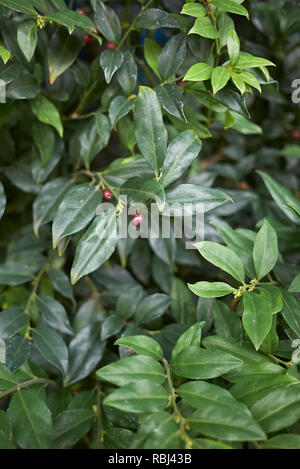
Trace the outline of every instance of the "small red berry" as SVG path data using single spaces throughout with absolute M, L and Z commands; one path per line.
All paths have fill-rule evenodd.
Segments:
M 113 199 L 113 195 L 111 191 L 108 189 L 104 189 L 102 190 L 103 200 L 107 201 L 111 201 Z
M 290 135 L 292 139 L 298 140 L 299 138 L 300 140 L 300 131 L 298 130 L 293 130 Z
M 115 44 L 111 42 L 107 42 L 105 46 L 106 49 L 113 50 L 117 47 L 116 46 Z
M 181 80 L 178 80 L 177 83 L 178 86 L 183 87 L 185 84 L 185 82 Z
M 133 226 L 138 227 L 142 224 L 144 220 L 144 217 L 140 212 L 136 212 L 131 218 L 131 223 Z
M 78 8 L 77 10 L 76 8 L 76 12 L 82 15 L 88 16 L 87 15 L 87 13 L 83 10 Z
M 95 39 L 89 35 L 88 34 L 84 34 L 83 41 L 85 45 L 89 45 L 93 43 L 94 43 Z
M 248 190 L 249 187 L 248 186 L 247 182 L 244 181 L 238 184 L 240 185 L 238 186 L 240 190 Z

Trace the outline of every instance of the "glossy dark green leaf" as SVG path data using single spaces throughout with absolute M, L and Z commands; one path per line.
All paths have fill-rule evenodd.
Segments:
M 300 449 L 300 435 L 294 434 L 281 434 L 269 439 L 265 443 L 264 441 L 263 448 L 266 449 Z
M 38 236 L 39 228 L 43 224 L 47 223 L 53 219 L 60 204 L 64 197 L 64 196 L 69 189 L 72 183 L 72 181 L 65 178 L 56 178 L 43 186 L 38 196 L 35 200 L 33 204 L 33 221 L 34 231 L 37 237 Z
M 2 5 L 13 10 L 29 15 L 34 16 L 36 15 L 36 11 L 33 7 L 32 2 L 27 0 L 1 0 L 0 3 Z
M 100 65 L 104 73 L 105 79 L 107 83 L 111 83 L 110 82 L 113 76 L 120 68 L 123 62 L 123 54 L 121 51 L 117 50 L 106 50 L 101 53 L 100 58 Z
M 55 145 L 55 133 L 52 127 L 48 125 L 43 124 L 39 122 L 34 122 L 32 128 L 32 136 L 35 144 L 40 153 L 42 165 L 46 165 L 49 161 L 54 151 Z
M 78 244 L 71 272 L 71 283 L 74 284 L 82 277 L 94 271 L 110 258 L 116 247 L 118 240 L 116 214 L 114 209 L 104 210 L 99 216 L 97 216 Z
M 127 196 L 128 203 L 135 202 L 140 202 L 144 203 L 149 200 L 155 200 L 158 206 L 160 211 L 162 211 L 164 207 L 165 203 L 165 193 L 163 188 L 159 181 L 155 179 L 147 179 L 135 177 L 127 180 L 122 186 L 120 190 L 120 194 Z
M 116 304 L 116 312 L 121 318 L 127 319 L 134 315 L 139 304 L 142 299 L 145 295 L 144 289 L 140 286 L 134 286 L 123 292 L 119 297 Z
M 112 128 L 113 127 L 115 131 L 116 129 L 116 125 L 120 119 L 124 117 L 129 114 L 133 107 L 133 102 L 130 98 L 130 100 L 123 96 L 119 96 L 115 98 L 114 98 L 110 105 L 109 110 L 109 116 Z
M 31 350 L 31 342 L 23 336 L 17 336 L 14 337 L 7 343 L 6 348 L 6 364 L 13 372 L 19 368 L 26 362 L 29 357 Z
M 3 264 L 0 264 L 0 285 L 12 285 L 10 286 L 20 285 L 29 282 L 34 279 L 33 273 L 29 266 L 17 262 L 9 261 Z
M 69 409 L 62 412 L 55 416 L 53 420 L 54 448 L 59 449 L 64 449 L 72 447 L 76 443 L 80 440 L 88 433 L 92 426 L 94 421 L 94 416 L 92 410 L 86 409 Z
M 15 307 L 17 308 L 10 308 L 5 310 L 0 313 L 0 339 L 5 340 L 10 338 L 18 332 L 27 322 L 27 318 L 24 312 L 21 308 Z
M 97 208 L 102 199 L 102 194 L 97 187 L 87 183 L 73 186 L 64 197 L 58 209 L 54 219 L 52 227 L 53 246 L 54 250 L 63 237 L 76 233 L 86 227 L 90 221 L 94 218 Z
M 123 52 L 123 63 L 117 73 L 117 79 L 121 87 L 127 96 L 131 95 L 135 91 L 137 83 L 137 66 L 133 56 L 129 51 Z
M 83 379 L 93 371 L 101 359 L 103 355 L 106 343 L 100 340 L 100 323 L 93 323 L 95 324 L 90 324 L 80 330 L 70 343 L 68 348 L 69 350 L 69 366 L 67 374 L 66 381 L 69 384 L 75 383 Z
M 172 15 L 161 9 L 155 8 L 149 8 L 143 12 L 139 17 L 137 22 L 137 26 L 141 28 L 150 29 L 157 29 L 165 27 L 170 28 L 179 28 L 179 22 Z
M 43 398 L 35 391 L 28 389 L 22 389 L 14 394 L 10 403 L 8 412 L 12 424 L 14 437 L 18 444 L 23 449 L 52 449 L 52 420 L 50 412 Z
M 283 304 L 281 313 L 286 322 L 289 326 L 295 333 L 296 335 L 300 337 L 300 303 L 298 299 L 292 294 L 282 289 L 282 300 Z
M 164 411 L 161 411 L 146 417 L 135 436 L 132 445 L 133 448 L 153 449 L 153 448 L 160 449 L 181 449 L 181 443 L 179 433 L 179 428 L 172 415 Z
M 63 376 L 66 374 L 68 365 L 68 351 L 66 346 L 62 338 L 53 330 L 49 328 L 37 328 L 32 331 L 32 335 L 34 342 L 34 344 L 37 349 L 46 360 L 54 366 L 59 369 Z
M 19 45 L 28 62 L 30 62 L 34 54 L 37 43 L 37 27 L 36 23 L 32 20 L 25 20 L 18 26 L 17 37 Z
M 73 333 L 65 308 L 57 301 L 49 296 L 39 295 L 36 299 L 36 303 L 42 314 L 44 319 L 47 323 L 51 327 L 58 330 L 63 333 L 70 334 L 72 335 Z
M 172 360 L 174 361 L 179 353 L 184 350 L 191 346 L 199 346 L 200 348 L 203 327 L 205 326 L 205 321 L 199 321 L 194 324 L 185 331 L 178 339 L 172 351 Z
M 158 69 L 160 77 L 164 80 L 168 79 L 171 75 L 175 74 L 182 63 L 186 55 L 186 36 L 184 33 L 180 33 L 172 37 L 167 43 L 162 50 L 160 55 L 158 59 Z
M 110 137 L 111 133 L 111 129 L 110 125 L 109 120 L 105 115 L 99 112 L 97 112 L 95 116 L 95 118 L 96 126 L 99 138 L 102 145 L 104 147 L 108 144 Z
M 163 315 L 166 310 L 169 306 L 170 300 L 168 296 L 164 294 L 157 293 L 143 299 L 138 306 L 136 310 L 135 317 L 136 323 L 141 324 L 146 323 Z
M 12 442 L 12 427 L 11 423 L 9 419 L 8 413 L 4 412 L 5 411 L 0 411 L 0 449 L 15 449 L 15 447 Z
M 138 98 L 137 97 L 135 108 L 135 130 L 137 142 L 140 150 L 148 163 L 154 171 L 158 176 L 162 168 L 166 152 L 167 144 L 167 132 L 163 122 L 161 109 L 155 92 L 147 87 L 140 87 Z
M 101 333 L 100 337 L 102 341 L 106 340 L 110 337 L 118 335 L 119 332 L 125 327 L 125 323 L 123 319 L 121 318 L 116 314 L 112 314 L 109 316 L 103 321 L 102 326 Z
M 98 0 L 95 3 L 95 11 L 94 20 L 96 25 L 98 29 L 104 36 L 107 40 L 115 44 L 119 42 L 121 38 L 121 27 L 119 19 L 117 15 L 113 9 L 105 5 L 102 1 Z
M 242 338 L 243 334 L 242 325 L 239 317 L 236 311 L 232 311 L 225 302 L 220 301 L 216 300 L 213 304 L 212 309 L 212 313 L 213 313 L 216 332 L 217 334 L 221 334 L 229 338 L 234 338 L 238 339 Z
M 0 180 L 0 219 L 1 219 L 4 213 L 6 205 L 6 196 L 4 190 L 4 189 L 3 185 Z
M 184 113 L 183 91 L 180 87 L 173 83 L 165 83 L 158 86 L 154 89 L 157 95 L 159 101 L 162 107 L 171 115 L 185 122 L 187 120 Z
M 243 301 L 244 311 L 242 320 L 244 328 L 257 350 L 258 350 L 263 341 L 271 329 L 272 323 L 272 313 L 271 304 L 268 296 L 263 293 L 247 292 L 243 296 Z
M 80 50 L 82 46 L 82 40 L 80 36 L 74 32 L 71 36 L 66 29 L 61 28 L 52 36 L 47 49 L 47 54 L 49 70 L 49 79 L 51 84 L 72 65 L 77 58 Z
M 15 386 L 19 384 L 20 380 L 10 369 L 6 364 L 5 364 L 0 363 L 0 390 L 3 391 L 15 388 Z
M 96 33 L 96 29 L 94 24 L 90 18 L 75 11 L 67 10 L 63 10 L 65 11 L 60 11 L 48 14 L 47 13 L 47 18 L 52 21 L 60 25 L 66 26 L 68 29 L 71 35 L 75 27 L 81 28 L 83 29 L 92 31 Z
M 48 271 L 48 275 L 52 282 L 54 288 L 63 296 L 70 299 L 75 305 L 75 301 L 72 288 L 70 282 L 69 277 L 61 270 L 60 270 L 53 267 Z

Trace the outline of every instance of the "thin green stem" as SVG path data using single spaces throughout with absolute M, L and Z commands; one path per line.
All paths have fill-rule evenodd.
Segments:
M 164 357 L 163 362 L 163 363 L 166 373 L 167 380 L 171 396 L 171 402 L 173 409 L 175 417 L 175 419 L 179 424 L 180 430 L 180 434 L 181 438 L 185 441 L 185 448 L 187 449 L 191 449 L 192 447 L 192 440 L 189 436 L 186 431 L 187 423 L 185 419 L 181 414 L 178 408 L 176 401 L 176 395 L 170 371 L 170 366 L 167 360 Z
M 43 384 L 56 386 L 57 385 L 54 381 L 47 379 L 35 377 L 33 379 L 20 383 L 13 387 L 4 391 L 0 392 L 0 399 L 19 390 L 20 389 L 26 388 L 32 385 L 37 384 Z

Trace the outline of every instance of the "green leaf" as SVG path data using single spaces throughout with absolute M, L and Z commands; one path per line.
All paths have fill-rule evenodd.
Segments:
M 250 68 L 266 66 L 275 66 L 275 64 L 268 60 L 260 57 L 257 57 L 245 52 L 240 52 L 238 60 L 235 65 L 236 67 L 241 68 Z
M 124 320 L 121 318 L 116 314 L 112 314 L 109 316 L 103 321 L 102 326 L 100 338 L 103 341 L 110 337 L 118 335 L 119 332 L 124 328 L 125 324 Z
M 185 283 L 180 279 L 175 277 L 173 280 L 170 293 L 171 303 L 171 308 L 172 314 L 175 319 L 178 323 L 185 324 L 189 324 L 193 323 L 194 319 L 194 304 L 192 296 L 187 287 Z
M 254 292 L 246 292 L 243 296 L 243 301 L 244 311 L 242 319 L 244 328 L 257 350 L 258 350 L 263 341 L 271 329 L 272 323 L 272 313 L 270 301 L 268 296 L 262 293 L 258 294 Z
M 5 340 L 10 338 L 18 332 L 27 322 L 27 318 L 22 309 L 18 307 L 10 308 L 5 310 L 0 313 L 0 339 Z
M 116 214 L 114 209 L 110 209 L 103 212 L 95 218 L 93 222 L 82 238 L 81 238 L 76 250 L 75 257 L 72 267 L 71 274 L 71 283 L 74 284 L 82 277 L 94 271 L 110 258 L 114 251 L 118 242 Z
M 20 380 L 5 364 L 0 363 L 0 390 L 3 391 L 8 390 L 12 388 L 14 388 L 19 384 Z
M 67 193 L 61 203 L 54 218 L 52 227 L 53 247 L 55 249 L 61 240 L 65 237 L 78 232 L 87 226 L 90 221 L 94 218 L 97 208 L 102 199 L 102 194 L 97 187 L 87 183 L 73 186 Z
M 185 170 L 188 169 L 191 164 L 201 151 L 202 145 L 201 141 L 196 137 L 192 131 L 188 130 L 181 133 L 171 141 L 171 142 L 168 146 L 162 172 L 162 177 L 160 181 L 164 187 L 169 185 L 180 177 L 181 177 Z
M 219 36 L 219 34 L 211 20 L 208 16 L 204 16 L 206 17 L 198 17 L 195 22 L 193 27 L 190 30 L 188 34 L 197 34 L 203 37 L 211 39 L 217 39 Z
M 258 401 L 252 406 L 251 411 L 256 420 L 266 432 L 273 432 L 281 430 L 294 424 L 300 418 L 300 395 L 299 390 L 300 385 L 298 382 L 287 387 L 275 390 Z
M 57 131 L 61 138 L 63 135 L 63 127 L 60 115 L 53 103 L 46 98 L 42 95 L 41 95 L 30 101 L 31 110 L 40 121 L 46 124 L 53 126 Z
M 121 51 L 117 50 L 106 50 L 101 53 L 100 58 L 100 65 L 104 73 L 105 79 L 107 83 L 111 83 L 110 82 L 113 76 L 120 68 L 123 62 L 123 54 Z
M 150 357 L 156 360 L 161 360 L 163 357 L 163 352 L 159 343 L 155 340 L 147 336 L 141 335 L 135 335 L 137 336 L 122 337 L 115 342 L 115 345 L 118 345 L 130 348 L 138 355 L 145 355 Z
M 161 51 L 161 47 L 156 42 L 149 38 L 146 38 L 144 45 L 144 53 L 146 61 L 149 66 L 160 79 L 158 68 L 158 59 L 160 55 Z
M 44 224 L 52 221 L 55 216 L 57 210 L 66 193 L 69 189 L 72 183 L 72 181 L 65 178 L 56 178 L 43 186 L 39 194 L 35 200 L 33 204 L 33 222 L 34 232 L 37 237 L 38 235 L 39 227 Z
M 138 305 L 142 299 L 146 295 L 142 287 L 138 285 L 125 290 L 118 298 L 116 305 L 116 312 L 121 318 L 126 319 L 132 317 L 135 313 Z
M 111 393 L 104 399 L 103 404 L 126 412 L 133 412 L 154 413 L 164 409 L 168 404 L 168 392 L 161 385 L 144 380 L 142 381 L 134 382 Z
M 213 71 L 213 68 L 208 64 L 204 62 L 201 62 L 191 66 L 185 75 L 183 80 L 186 81 L 204 81 L 210 79 Z
M 178 353 L 172 362 L 172 369 L 177 376 L 194 379 L 208 379 L 217 377 L 227 373 L 233 369 L 240 366 L 243 362 L 230 354 L 216 349 L 206 350 L 195 346 L 191 346 Z
M 5 48 L 2 42 L 0 40 L 0 55 L 5 65 L 8 62 L 11 57 L 11 54 L 9 50 Z
M 240 43 L 239 38 L 235 30 L 233 28 L 228 31 L 227 36 L 227 44 L 228 54 L 230 59 L 230 63 L 233 67 L 235 65 L 238 59 L 240 51 Z
M 229 80 L 231 75 L 229 70 L 223 66 L 219 66 L 215 68 L 214 67 L 211 78 L 211 82 L 213 90 L 214 95 L 215 94 L 225 86 Z
M 132 448 L 153 449 L 153 448 L 166 449 L 181 449 L 181 443 L 179 435 L 179 428 L 172 415 L 165 411 L 162 411 L 148 416 L 144 419 L 135 436 L 132 446 Z
M 104 135 L 101 138 L 99 135 L 99 121 L 96 119 L 90 119 L 83 125 L 80 130 L 78 135 L 79 151 L 80 156 L 84 162 L 86 167 L 89 168 L 90 164 L 103 147 L 103 140 L 108 137 Z
M 3 185 L 1 181 L 0 182 L 0 219 L 1 219 L 4 213 L 6 205 L 6 196 L 5 194 Z
M 110 105 L 109 110 L 109 117 L 111 125 L 112 126 L 115 131 L 116 129 L 116 125 L 120 119 L 129 114 L 133 107 L 133 103 L 132 99 L 127 99 L 126 97 L 122 96 L 117 96 L 117 97 L 113 99 Z
M 264 222 L 257 235 L 254 243 L 253 256 L 257 277 L 259 279 L 267 275 L 273 268 L 277 262 L 278 254 L 277 236 L 276 232 L 270 223 L 265 219 Z
M 133 56 L 129 51 L 123 52 L 123 63 L 117 73 L 117 79 L 121 87 L 127 96 L 129 96 L 135 91 L 137 82 L 137 66 Z
M 160 55 L 158 59 L 158 67 L 159 75 L 162 79 L 164 81 L 176 73 L 178 69 L 182 63 L 186 55 L 186 37 L 185 33 L 180 33 L 171 37 L 171 38 L 163 48 Z
M 206 16 L 207 12 L 207 11 L 204 6 L 197 3 L 185 3 L 183 7 L 181 13 L 181 14 L 185 14 L 191 16 L 198 17 L 202 17 Z
M 148 380 L 152 383 L 161 384 L 165 381 L 165 374 L 161 365 L 156 360 L 149 356 L 143 355 L 136 355 L 123 358 L 115 362 L 101 368 L 97 372 L 97 376 L 101 379 L 110 382 L 119 386 L 125 386 L 135 381 Z
M 240 5 L 236 2 L 232 0 L 213 0 L 213 4 L 218 8 L 223 11 L 229 12 L 235 14 L 241 15 L 246 17 L 249 18 L 248 12 L 244 7 Z
M 145 298 L 141 301 L 137 308 L 135 315 L 135 319 L 137 324 L 141 324 L 149 322 L 163 315 L 169 306 L 170 304 L 170 300 L 168 296 L 164 294 L 156 293 Z
M 74 32 L 71 36 L 65 29 L 61 28 L 56 32 L 54 33 L 48 45 L 47 54 L 49 70 L 49 76 L 50 84 L 53 84 L 57 78 L 67 70 L 74 62 L 77 58 L 80 50 L 82 46 L 82 37 Z
M 92 31 L 95 33 L 97 32 L 95 26 L 93 22 L 90 18 L 75 11 L 69 10 L 65 10 L 63 11 L 59 11 L 49 14 L 47 14 L 46 18 L 56 23 L 67 27 L 70 35 L 72 33 L 75 27 L 81 28 L 87 31 Z
M 37 26 L 35 21 L 31 20 L 26 20 L 19 24 L 17 33 L 17 37 L 18 43 L 26 59 L 30 62 L 34 54 L 36 48 L 37 42 Z
M 137 143 L 141 152 L 146 160 L 157 176 L 158 176 L 162 168 L 166 152 L 167 144 L 167 132 L 163 122 L 161 108 L 157 97 L 155 91 L 147 87 L 140 87 L 138 96 L 136 101 L 134 117 L 135 119 L 135 132 Z
M 244 270 L 243 264 L 239 257 L 231 250 L 227 247 L 221 245 L 217 243 L 209 241 L 205 241 L 194 244 L 202 256 L 209 262 L 223 270 L 228 273 L 237 280 L 243 283 L 245 275 Z
M 40 394 L 33 390 L 27 389 L 21 389 L 13 395 L 10 403 L 8 412 L 12 425 L 14 438 L 19 446 L 23 449 L 52 449 L 52 421 L 50 412 L 44 400 Z
M 175 345 L 172 352 L 172 360 L 174 361 L 179 353 L 184 350 L 191 346 L 200 346 L 203 327 L 205 326 L 205 321 L 197 322 L 190 327 L 180 336 Z
M 117 15 L 113 9 L 105 5 L 100 1 L 95 2 L 95 11 L 94 20 L 96 25 L 98 29 L 109 42 L 116 44 L 120 41 L 121 37 L 121 27 L 119 19 Z
M 288 145 L 282 150 L 280 154 L 284 156 L 290 157 L 288 156 L 295 157 L 299 157 L 300 159 L 300 145 Z
M 109 120 L 106 116 L 100 112 L 96 112 L 95 119 L 96 127 L 101 144 L 104 148 L 108 143 L 110 138 L 111 132 L 111 128 Z
M 300 435 L 294 434 L 288 433 L 290 434 L 281 434 L 274 437 L 264 442 L 263 447 L 265 449 L 300 449 Z
M 49 296 L 39 295 L 36 299 L 36 303 L 42 314 L 44 319 L 49 326 L 53 328 L 58 330 L 63 333 L 72 335 L 73 333 L 67 314 L 64 307 L 57 301 Z
M 226 303 L 216 300 L 212 306 L 212 312 L 214 319 L 215 328 L 217 334 L 221 334 L 228 338 L 239 339 L 243 338 L 243 331 L 241 322 L 239 317 L 237 313 L 229 308 Z
M 184 112 L 183 91 L 180 87 L 173 83 L 166 83 L 158 86 L 154 89 L 157 95 L 159 101 L 162 107 L 171 115 L 185 122 L 186 122 L 186 118 Z
M 282 300 L 283 304 L 281 313 L 286 322 L 289 326 L 295 333 L 300 338 L 300 303 L 298 299 L 292 294 L 287 291 L 282 290 Z
M 100 336 L 101 323 L 93 323 L 86 326 L 79 330 L 76 336 L 73 338 L 68 347 L 69 353 L 69 366 L 67 376 L 65 380 L 67 384 L 72 384 L 82 380 L 91 374 L 101 359 L 105 350 L 106 342 L 101 341 Z
M 166 191 L 166 201 L 169 206 L 164 210 L 163 215 L 168 216 L 182 216 L 183 214 L 187 216 L 197 213 L 204 213 L 217 207 L 230 200 L 231 200 L 229 196 L 221 191 L 197 184 L 178 184 Z
M 32 336 L 36 347 L 43 357 L 50 363 L 54 366 L 59 369 L 63 376 L 65 376 L 67 371 L 68 363 L 68 353 L 67 348 L 62 338 L 53 330 L 49 328 L 37 328 L 32 330 Z
M 180 28 L 180 24 L 175 17 L 165 11 L 161 9 L 155 8 L 149 8 L 141 13 L 138 17 L 136 24 L 139 28 L 152 29 L 157 29 L 166 27 L 167 28 Z
M 29 357 L 31 350 L 31 343 L 28 339 L 23 336 L 18 335 L 14 337 L 10 340 L 6 346 L 6 364 L 10 369 L 10 370 L 14 371 L 21 367 L 25 363 Z
M 198 410 L 188 417 L 188 421 L 192 429 L 204 435 L 229 441 L 249 441 L 265 439 L 265 434 L 253 418 L 247 407 L 242 403 L 236 400 L 227 390 L 209 383 L 198 381 L 191 381 L 180 386 L 176 391 L 186 402 Z M 232 414 L 236 416 L 232 420 Z
M 53 154 L 55 147 L 55 133 L 53 129 L 48 125 L 43 124 L 38 121 L 34 121 L 32 125 L 32 136 L 35 144 L 40 153 L 41 157 L 41 165 L 44 166 L 49 162 Z
M 294 207 L 300 206 L 298 199 L 292 195 L 292 193 L 287 189 L 266 173 L 261 171 L 257 171 L 262 178 L 268 190 L 278 206 L 289 219 L 298 224 L 300 223 L 299 217 L 291 207 L 296 206 Z
M 135 202 L 140 202 L 144 203 L 149 200 L 154 200 L 156 201 L 160 211 L 162 211 L 164 207 L 165 203 L 165 193 L 163 188 L 161 184 L 155 179 L 145 179 L 143 178 L 135 177 L 127 180 L 122 186 L 120 190 L 120 194 L 128 196 L 128 203 Z
M 229 294 L 234 292 L 236 290 L 228 284 L 221 282 L 211 282 L 201 281 L 203 282 L 198 282 L 194 284 L 188 284 L 189 289 L 195 294 L 200 297 L 206 298 L 210 298 L 221 297 Z
M 63 296 L 70 299 L 74 305 L 75 301 L 72 288 L 70 282 L 69 277 L 61 270 L 60 270 L 53 267 L 48 270 L 48 275 L 52 282 L 52 284 L 56 291 L 57 291 Z
M 31 269 L 27 265 L 16 262 L 9 261 L 3 264 L 0 264 L 0 285 L 9 285 L 14 286 L 23 284 L 29 282 L 33 279 L 33 273 Z
M 288 291 L 292 293 L 300 292 L 300 273 L 296 275 L 296 276 L 293 280 L 289 287 Z
M 11 423 L 9 419 L 8 413 L 3 411 L 0 411 L 0 449 L 15 449 L 15 447 L 12 442 L 12 428 Z
M 15 11 L 29 15 L 33 16 L 32 15 L 36 16 L 37 12 L 36 11 L 33 7 L 31 1 L 25 0 L 0 0 L 0 4 Z
M 88 433 L 92 426 L 94 421 L 94 416 L 92 410 L 88 409 L 70 409 L 62 412 L 55 416 L 53 420 L 54 448 L 57 449 L 66 449 L 72 447 Z

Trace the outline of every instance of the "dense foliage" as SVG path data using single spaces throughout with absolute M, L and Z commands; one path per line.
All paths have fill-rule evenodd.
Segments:
M 300 448 L 300 375 L 298 370 L 300 335 L 300 200 L 299 193 L 300 121 L 300 8 L 297 0 L 185 0 L 89 0 L 0 0 L 0 362 L 0 448 L 148 448 L 161 449 Z M 187 236 L 174 236 L 181 216 L 190 220 L 196 234 L 194 249 L 187 249 Z M 170 234 L 164 238 L 161 225 L 170 225 Z M 121 236 L 123 226 L 129 227 L 130 236 Z

